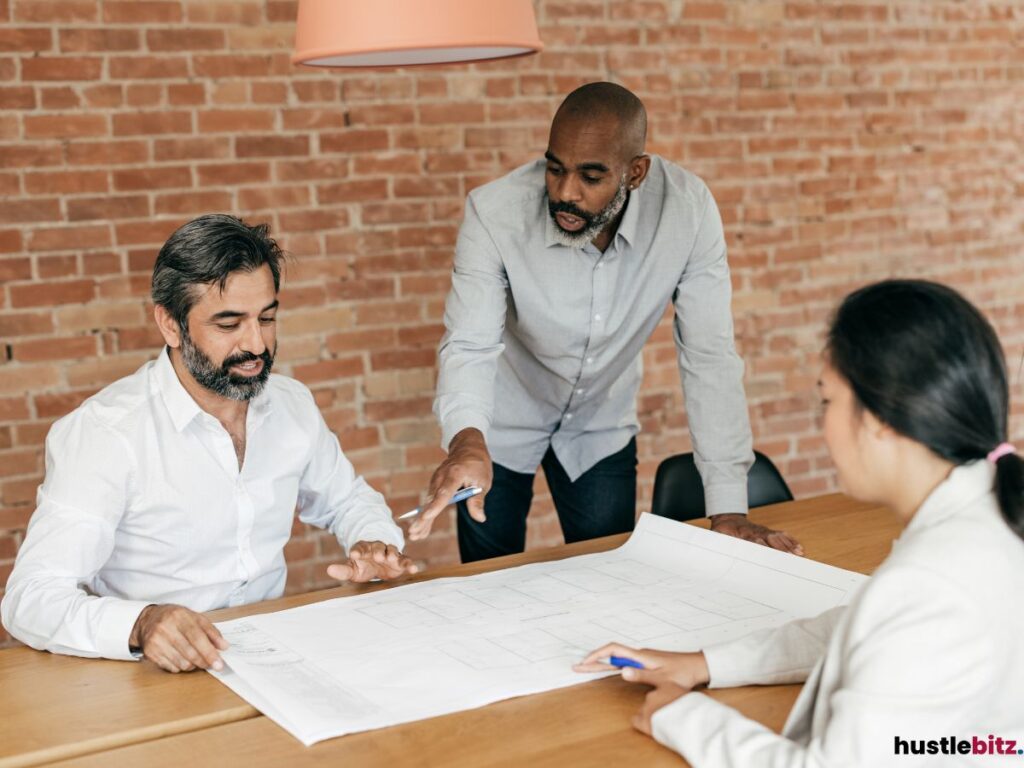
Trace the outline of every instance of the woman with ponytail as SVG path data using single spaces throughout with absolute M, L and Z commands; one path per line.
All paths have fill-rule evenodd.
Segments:
M 693 653 L 667 653 L 612 644 L 592 652 L 577 668 L 580 672 L 612 669 L 598 660 L 613 655 L 635 658 L 646 668 L 622 670 L 625 679 L 655 686 L 633 724 L 682 755 L 694 766 L 942 766 L 987 763 L 993 754 L 1024 755 L 1024 462 L 1007 439 L 1009 404 L 1007 372 L 998 337 L 979 311 L 952 289 L 926 281 L 893 280 L 862 288 L 845 299 L 830 325 L 820 382 L 825 438 L 844 491 L 852 497 L 889 506 L 905 526 L 890 555 L 847 606 Z M 806 682 L 780 736 L 692 688 Z

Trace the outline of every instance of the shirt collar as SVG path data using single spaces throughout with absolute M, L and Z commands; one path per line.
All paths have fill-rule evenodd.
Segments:
M 153 372 L 155 384 L 161 395 L 177 431 L 181 432 L 200 414 L 205 413 L 183 386 L 170 360 L 169 350 L 166 346 L 155 362 Z M 247 420 L 249 426 L 256 427 L 264 420 L 271 409 L 270 388 L 269 383 L 258 396 L 249 401 Z
M 155 363 L 153 370 L 154 381 L 157 388 L 160 392 L 175 427 L 180 433 L 202 410 L 180 382 L 169 357 L 169 349 L 165 346 Z
M 940 523 L 966 507 L 970 506 L 991 493 L 994 480 L 994 464 L 983 459 L 955 467 L 947 478 L 934 489 L 914 515 L 905 530 L 904 536 Z
M 638 225 L 640 201 L 640 192 L 643 188 L 642 182 L 639 188 L 630 192 L 627 200 L 626 209 L 618 228 L 614 240 L 621 236 L 631 246 L 635 244 L 636 233 Z M 548 211 L 546 192 L 544 196 L 545 247 L 550 247 L 554 245 L 562 245 L 557 236 L 557 227 Z

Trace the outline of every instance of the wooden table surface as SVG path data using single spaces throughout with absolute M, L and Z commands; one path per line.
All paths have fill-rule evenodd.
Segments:
M 535 765 L 606 765 L 614 762 L 680 765 L 680 757 L 632 730 L 629 723 L 643 696 L 643 690 L 613 677 L 428 720 L 337 738 L 307 748 L 210 676 L 201 672 L 179 675 L 166 674 L 150 664 L 71 658 L 18 648 L 0 651 L 0 768 L 64 761 L 60 766 L 178 766 L 187 762 L 256 766 L 375 765 L 485 765 L 529 763 Z M 786 530 L 800 539 L 809 558 L 869 574 L 885 557 L 900 529 L 894 515 L 886 510 L 832 495 L 752 510 L 751 520 Z M 774 686 L 712 691 L 710 695 L 777 730 L 781 728 L 800 686 Z M 626 539 L 624 535 L 433 571 L 415 577 L 415 581 L 484 571 L 610 549 Z M 211 613 L 218 620 L 285 608 L 386 587 L 342 587 Z

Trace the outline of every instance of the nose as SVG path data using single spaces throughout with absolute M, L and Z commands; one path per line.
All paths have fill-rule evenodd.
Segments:
M 256 355 L 260 355 L 267 349 L 259 319 L 255 319 L 244 324 L 245 332 L 239 344 L 241 350 Z
M 565 173 L 558 181 L 557 190 L 560 201 L 564 202 L 577 203 L 582 200 L 582 186 L 579 180 L 574 173 Z

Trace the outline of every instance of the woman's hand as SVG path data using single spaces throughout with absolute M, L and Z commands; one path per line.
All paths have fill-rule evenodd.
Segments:
M 614 656 L 629 658 L 641 663 L 645 669 L 637 669 L 628 667 L 621 669 L 623 678 L 632 682 L 637 682 L 653 685 L 671 683 L 688 691 L 697 686 L 707 684 L 710 678 L 708 668 L 702 652 L 679 653 L 646 649 L 636 649 L 615 643 L 611 643 L 595 650 L 586 656 L 583 661 L 575 665 L 573 669 L 578 672 L 600 672 L 618 669 L 608 662 L 609 657 Z

